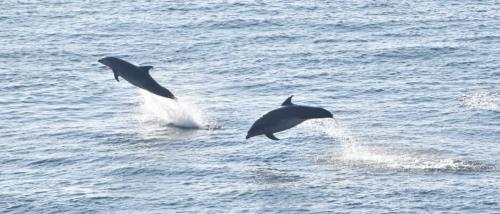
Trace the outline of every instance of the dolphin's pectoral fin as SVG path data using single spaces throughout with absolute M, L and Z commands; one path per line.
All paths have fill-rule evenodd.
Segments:
M 113 70 L 114 75 L 114 79 L 115 78 L 118 83 L 119 81 L 119 77 L 118 79 L 119 76 L 117 72 Z
M 140 68 L 138 69 L 144 72 L 149 74 L 149 70 L 153 68 L 153 66 L 141 66 L 137 67 Z
M 292 94 L 291 96 L 286 99 L 281 105 L 282 106 L 289 106 L 294 104 L 292 103 L 291 100 L 293 96 Z
M 273 133 L 269 133 L 265 134 L 265 136 L 273 140 L 280 140 L 278 138 L 273 135 Z

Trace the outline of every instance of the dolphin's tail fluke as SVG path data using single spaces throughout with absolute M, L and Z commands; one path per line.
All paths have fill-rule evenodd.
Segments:
M 158 84 L 156 88 L 153 89 L 155 90 L 147 90 L 153 93 L 163 97 L 168 98 L 175 100 L 177 100 L 177 99 L 174 94 L 167 89 L 163 87 Z

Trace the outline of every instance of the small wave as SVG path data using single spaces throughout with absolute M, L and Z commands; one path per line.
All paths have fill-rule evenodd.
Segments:
M 155 176 L 165 176 L 166 174 L 167 173 L 163 170 L 154 168 L 142 167 L 138 167 L 127 166 L 123 167 L 117 168 L 109 172 L 108 175 L 121 176 L 136 176 L 140 175 Z
M 500 112 L 500 93 L 498 92 L 477 92 L 472 94 L 463 96 L 461 99 L 463 105 L 469 107 L 478 109 L 485 110 Z
M 317 124 L 317 127 L 325 133 L 341 142 L 340 150 L 326 156 L 317 160 L 320 163 L 332 164 L 350 167 L 354 167 L 367 168 L 375 170 L 410 171 L 491 171 L 497 170 L 497 166 L 493 164 L 489 164 L 478 161 L 472 161 L 448 158 L 441 157 L 431 152 L 425 153 L 409 149 L 391 148 L 381 145 L 365 145 L 361 144 L 348 129 L 336 124 L 322 122 Z
M 280 170 L 272 168 L 259 168 L 251 171 L 253 175 L 252 178 L 255 183 L 269 184 L 270 183 L 278 183 L 295 182 L 302 179 L 303 177 L 296 175 L 289 174 L 289 172 L 284 170 Z
M 379 52 L 374 54 L 374 56 L 388 58 L 397 58 L 401 59 L 418 58 L 425 58 L 425 59 L 439 56 L 443 55 L 452 54 L 460 49 L 458 47 L 444 46 L 433 47 L 425 46 L 417 46 L 415 47 L 405 47 L 389 48 L 381 49 Z
M 39 167 L 44 166 L 54 167 L 66 164 L 72 164 L 76 162 L 77 161 L 64 157 L 53 157 L 49 158 L 43 159 L 38 160 L 28 163 L 28 165 L 33 166 Z
M 208 124 L 204 118 L 201 111 L 189 99 L 183 98 L 178 98 L 178 100 L 174 100 L 158 96 L 141 89 L 139 89 L 141 101 L 141 113 L 138 118 L 140 122 L 147 123 L 152 122 L 158 124 L 176 127 L 186 129 L 213 129 L 218 126 Z

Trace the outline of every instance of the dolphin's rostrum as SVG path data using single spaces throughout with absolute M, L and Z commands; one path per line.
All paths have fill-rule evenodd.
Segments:
M 154 66 L 136 66 L 130 63 L 118 58 L 114 57 L 106 57 L 97 61 L 111 68 L 114 74 L 114 78 L 119 82 L 119 77 L 122 77 L 133 85 L 148 91 L 159 96 L 173 99 L 177 99 L 170 91 L 160 85 L 150 76 L 149 71 Z
M 273 140 L 280 140 L 272 134 L 279 132 L 289 129 L 309 119 L 324 118 L 333 118 L 332 113 L 322 108 L 317 107 L 313 107 L 298 105 L 293 104 L 291 100 L 293 95 L 288 98 L 282 103 L 282 107 L 271 111 L 265 114 L 256 121 L 252 126 L 248 132 L 246 139 L 259 135 L 265 135 L 269 138 Z

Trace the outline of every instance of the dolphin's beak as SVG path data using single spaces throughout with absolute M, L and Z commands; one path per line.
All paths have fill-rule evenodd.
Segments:
M 99 59 L 98 62 L 102 64 L 106 65 L 107 60 L 105 56 L 104 58 Z

